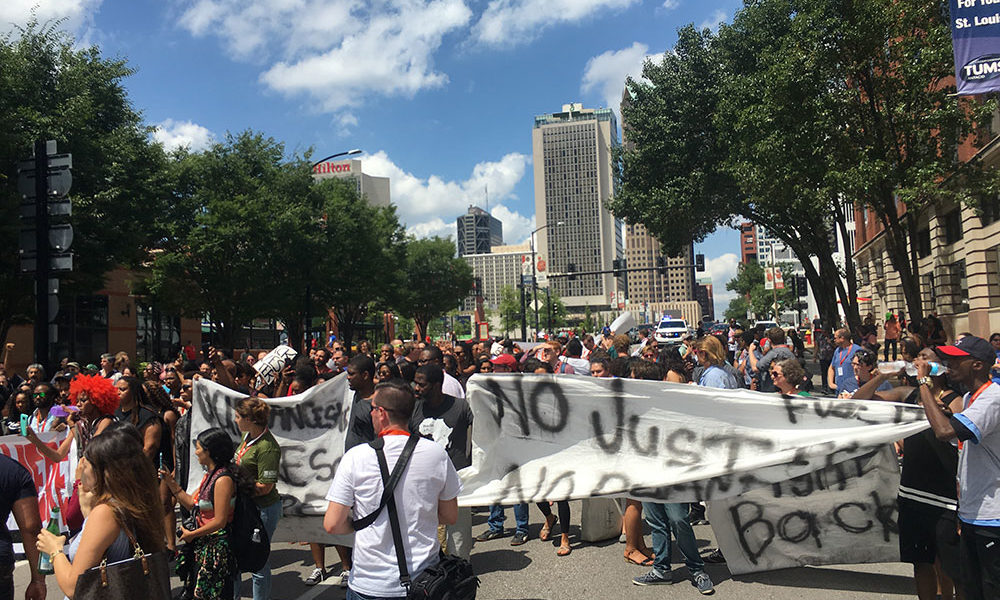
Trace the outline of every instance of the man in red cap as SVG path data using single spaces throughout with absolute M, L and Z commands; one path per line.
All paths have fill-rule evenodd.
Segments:
M 990 343 L 979 337 L 965 336 L 953 345 L 936 346 L 937 353 L 946 357 L 950 379 L 963 383 L 970 392 L 965 395 L 963 412 L 952 415 L 941 408 L 931 392 L 931 364 L 919 356 L 913 361 L 917 371 L 921 402 L 936 437 L 941 440 L 959 439 L 959 461 L 958 465 L 959 499 L 958 516 L 961 522 L 961 542 L 960 549 L 962 597 L 966 600 L 1000 598 L 1000 386 L 990 379 L 990 368 L 997 357 Z
M 514 372 L 517 364 L 517 361 L 513 355 L 505 353 L 501 353 L 490 361 L 493 365 L 494 371 L 496 373 L 507 373 Z

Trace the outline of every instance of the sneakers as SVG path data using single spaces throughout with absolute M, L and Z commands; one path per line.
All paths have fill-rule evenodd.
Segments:
M 665 575 L 661 574 L 653 568 L 650 571 L 643 575 L 637 577 L 633 579 L 633 584 L 641 586 L 668 584 L 672 584 L 673 582 L 671 575 L 669 572 Z
M 719 564 L 726 563 L 726 560 L 720 549 L 716 549 L 701 558 L 706 563 L 715 564 Z
M 707 572 L 701 571 L 693 575 L 693 585 L 695 585 L 700 593 L 704 595 L 709 595 L 714 593 L 714 586 Z
M 348 570 L 343 570 L 340 575 L 339 588 L 347 588 L 349 583 L 350 571 Z
M 317 584 L 325 579 L 326 575 L 323 569 L 319 568 L 315 568 L 309 577 L 305 579 L 305 585 L 310 586 L 318 585 Z
M 527 532 L 520 531 L 516 531 L 510 543 L 511 546 L 517 546 L 525 544 L 528 539 L 528 535 Z
M 503 529 L 498 530 L 489 529 L 479 535 L 474 539 L 479 542 L 483 542 L 492 540 L 500 538 L 505 536 Z

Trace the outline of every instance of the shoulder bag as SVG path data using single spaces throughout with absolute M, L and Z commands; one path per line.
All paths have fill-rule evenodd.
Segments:
M 423 571 L 415 580 L 411 580 L 408 570 L 403 542 L 393 492 L 419 440 L 419 436 L 411 435 L 390 475 L 384 451 L 384 438 L 378 438 L 369 444 L 376 450 L 384 488 L 379 507 L 365 518 L 351 522 L 356 531 L 371 525 L 383 509 L 388 507 L 390 527 L 395 549 L 401 584 L 407 591 L 407 600 L 475 600 L 479 580 L 475 575 L 470 561 L 441 552 L 439 562 Z
M 78 577 L 75 587 L 74 600 L 131 600 L 137 598 L 153 600 L 170 600 L 170 576 L 166 552 L 158 552 L 151 554 L 145 554 L 132 532 L 125 526 L 121 525 L 135 551 L 134 557 L 119 562 L 108 564 L 106 556 L 101 564 L 86 571 Z

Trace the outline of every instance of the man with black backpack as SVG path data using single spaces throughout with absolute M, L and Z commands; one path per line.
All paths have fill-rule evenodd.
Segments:
M 427 570 L 437 567 L 441 559 L 437 530 L 438 524 L 455 524 L 458 516 L 457 497 L 462 488 L 457 473 L 445 449 L 440 445 L 410 434 L 408 428 L 415 402 L 411 388 L 400 379 L 379 383 L 372 399 L 371 420 L 378 437 L 373 443 L 357 445 L 344 454 L 327 495 L 329 503 L 324 520 L 324 529 L 330 534 L 347 534 L 357 531 L 347 593 L 347 600 L 359 600 L 365 597 L 394 598 L 407 597 L 411 580 L 417 585 Z M 382 495 L 387 488 L 391 493 Z

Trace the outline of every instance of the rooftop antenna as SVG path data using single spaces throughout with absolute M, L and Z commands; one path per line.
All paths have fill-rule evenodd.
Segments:
M 488 184 L 484 185 L 485 190 L 485 194 L 486 210 L 487 214 L 490 214 L 489 207 L 489 199 L 488 188 Z

